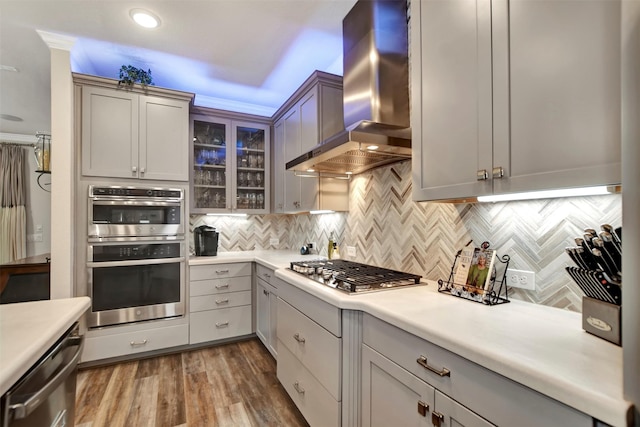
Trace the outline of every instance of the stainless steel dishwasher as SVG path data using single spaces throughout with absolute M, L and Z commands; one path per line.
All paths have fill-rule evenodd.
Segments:
M 77 364 L 81 353 L 84 337 L 79 335 L 77 322 L 67 331 L 31 369 L 1 398 L 1 409 L 2 427 L 27 427 L 44 426 L 51 427 L 74 426 L 74 419 Z

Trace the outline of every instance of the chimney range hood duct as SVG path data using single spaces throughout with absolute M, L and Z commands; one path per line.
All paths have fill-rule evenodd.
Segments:
M 411 158 L 411 135 L 409 114 L 407 0 L 359 0 L 343 20 L 343 45 L 344 65 L 343 88 L 345 129 L 316 146 L 308 152 L 286 163 L 286 169 L 302 172 L 310 171 L 342 174 L 347 173 L 357 174 L 373 168 Z

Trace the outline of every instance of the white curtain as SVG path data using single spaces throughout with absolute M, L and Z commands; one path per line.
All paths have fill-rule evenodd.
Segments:
M 26 184 L 25 180 L 26 148 L 22 146 L 0 143 L 0 264 L 12 261 L 26 257 Z

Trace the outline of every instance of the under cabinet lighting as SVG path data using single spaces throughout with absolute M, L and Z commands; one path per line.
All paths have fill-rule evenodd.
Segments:
M 206 216 L 219 216 L 238 217 L 247 217 L 247 214 L 245 213 L 207 213 Z
M 373 151 L 378 149 L 380 147 L 376 145 L 369 145 L 371 146 L 367 146 L 367 150 Z
M 149 28 L 149 29 L 158 27 L 160 23 L 160 19 L 156 16 L 150 12 L 145 10 L 139 9 L 132 9 L 130 13 L 131 18 L 139 25 L 145 28 Z
M 477 202 L 496 202 L 538 199 L 555 198 L 581 196 L 602 195 L 610 194 L 618 192 L 616 187 L 599 186 L 595 187 L 590 187 L 563 189 L 544 191 L 529 192 L 505 194 L 488 196 L 481 196 L 477 197 Z
M 321 214 L 334 213 L 334 211 L 332 210 L 311 210 L 309 213 L 313 215 Z

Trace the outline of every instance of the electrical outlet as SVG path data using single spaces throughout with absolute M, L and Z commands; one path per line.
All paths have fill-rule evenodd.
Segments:
M 354 246 L 348 246 L 346 247 L 347 251 L 347 255 L 350 257 L 355 257 L 356 255 L 356 247 Z
M 271 246 L 275 246 L 279 245 L 279 238 L 271 238 L 269 242 L 269 243 Z
M 506 274 L 507 282 L 507 286 L 525 289 L 530 290 L 535 290 L 535 273 L 531 271 L 520 270 L 512 269 L 508 269 Z

